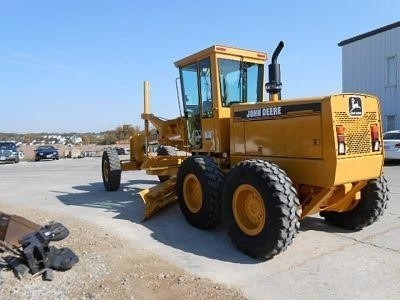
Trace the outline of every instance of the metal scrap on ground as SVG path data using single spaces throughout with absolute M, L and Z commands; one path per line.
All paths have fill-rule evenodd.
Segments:
M 53 270 L 65 271 L 68 270 L 79 261 L 78 256 L 70 249 L 66 247 L 62 248 L 57 248 L 48 244 L 53 241 L 59 241 L 65 239 L 69 234 L 68 229 L 60 223 L 53 222 L 43 226 L 37 224 L 20 216 L 7 214 L 0 211 L 0 244 L 1 270 L 6 268 L 14 271 L 16 277 L 20 279 L 25 275 L 30 273 L 34 276 L 42 275 L 43 280 L 53 281 Z

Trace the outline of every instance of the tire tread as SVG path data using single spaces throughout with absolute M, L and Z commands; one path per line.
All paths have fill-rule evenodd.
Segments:
M 186 159 L 179 168 L 177 178 L 177 192 L 179 204 L 182 212 L 189 223 L 194 226 L 201 229 L 211 229 L 220 223 L 222 219 L 221 193 L 224 182 L 224 175 L 222 171 L 212 158 L 205 156 L 197 155 L 199 156 L 193 156 Z M 199 178 L 200 182 L 207 186 L 202 186 L 203 194 L 203 203 L 202 207 L 198 213 L 194 214 L 187 209 L 183 195 L 183 186 L 184 176 L 192 172 L 190 170 L 201 170 L 201 178 Z
M 121 178 L 121 171 L 122 173 L 121 165 L 117 151 L 114 149 L 108 148 L 110 149 L 106 149 L 103 153 L 102 162 L 105 160 L 108 160 L 110 169 L 108 173 L 109 173 L 109 177 L 107 178 L 104 177 L 104 172 L 102 172 L 103 176 L 103 182 L 106 190 L 109 191 L 116 191 L 119 189 Z M 102 168 L 104 167 L 103 162 L 102 164 Z
M 299 221 L 300 217 L 300 205 L 296 190 L 294 188 L 290 179 L 285 172 L 281 169 L 277 165 L 267 161 L 254 159 L 255 160 L 247 160 L 240 163 L 230 172 L 236 173 L 235 169 L 244 172 L 254 172 L 255 176 L 262 178 L 263 184 L 268 187 L 272 197 L 275 201 L 273 210 L 277 228 L 275 228 L 276 234 L 273 241 L 272 240 L 265 244 L 258 247 L 249 248 L 246 244 L 237 239 L 233 236 L 233 232 L 230 232 L 231 238 L 234 244 L 244 253 L 253 257 L 264 259 L 269 259 L 286 249 L 291 244 L 298 233 L 300 225 Z M 230 211 L 231 206 L 228 205 L 227 218 L 233 219 Z M 229 187 L 225 184 L 223 195 L 228 192 Z M 224 199 L 224 204 L 233 199 Z
M 362 198 L 364 190 L 365 195 L 354 209 L 348 212 L 342 212 L 344 213 L 326 211 L 319 214 L 329 223 L 335 226 L 350 230 L 358 231 L 365 227 L 370 225 L 378 220 L 383 214 L 387 207 L 387 203 L 389 199 L 387 179 L 383 176 L 380 177 L 372 180 L 371 179 L 361 192 Z

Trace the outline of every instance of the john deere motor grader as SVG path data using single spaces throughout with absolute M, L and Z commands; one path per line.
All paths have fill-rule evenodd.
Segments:
M 223 46 L 213 46 L 176 62 L 179 73 L 181 96 L 182 103 L 181 116 L 171 120 L 166 120 L 149 113 L 149 82 L 144 83 L 144 112 L 141 116 L 145 126 L 144 134 L 133 136 L 131 142 L 130 159 L 120 161 L 115 150 L 108 149 L 103 153 L 102 170 L 104 186 L 109 192 L 119 189 L 122 170 L 147 170 L 148 174 L 158 175 L 161 183 L 140 193 L 146 205 L 146 218 L 173 201 L 178 200 L 182 213 L 190 224 L 202 229 L 210 229 L 223 221 L 233 242 L 242 252 L 257 258 L 270 258 L 286 249 L 299 231 L 299 219 L 318 213 L 333 225 L 352 230 L 359 230 L 376 221 L 385 209 L 388 198 L 387 182 L 382 173 L 383 161 L 380 104 L 376 97 L 363 94 L 342 94 L 287 101 L 281 99 L 281 85 L 280 66 L 277 62 L 277 58 L 284 45 L 281 41 L 272 56 L 272 61 L 268 68 L 269 80 L 265 87 L 270 97 L 264 97 L 264 68 L 267 57 L 266 53 Z M 159 143 L 157 154 L 152 154 L 149 149 L 155 142 Z M 150 122 L 156 130 L 150 131 Z

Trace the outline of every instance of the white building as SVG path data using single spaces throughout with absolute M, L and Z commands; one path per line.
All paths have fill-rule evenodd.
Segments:
M 400 71 L 399 67 L 400 47 L 400 21 L 342 41 L 338 44 L 342 49 L 342 86 L 343 92 L 359 92 L 372 94 L 378 96 L 381 101 L 384 130 L 400 129 L 400 96 L 399 81 Z

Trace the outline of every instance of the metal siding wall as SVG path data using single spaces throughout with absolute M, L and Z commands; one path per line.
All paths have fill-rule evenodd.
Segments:
M 381 104 L 383 112 L 383 120 L 386 124 L 386 115 L 396 114 L 396 128 L 400 128 L 400 34 L 400 27 L 398 27 L 342 46 L 342 86 L 343 92 L 359 92 L 371 94 L 378 96 L 381 100 Z M 394 87 L 385 87 L 386 58 L 396 55 L 397 67 L 397 85 Z

